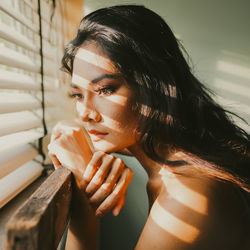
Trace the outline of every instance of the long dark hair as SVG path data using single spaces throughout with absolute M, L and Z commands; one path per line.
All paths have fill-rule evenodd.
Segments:
M 169 27 L 161 17 L 152 11 L 142 6 L 132 5 L 120 5 L 97 10 L 84 17 L 80 23 L 77 35 L 67 46 L 62 61 L 63 69 L 72 74 L 75 51 L 86 41 L 95 41 L 111 59 L 136 94 L 137 98 L 136 108 L 140 114 L 138 129 L 141 135 L 140 141 L 146 154 L 151 158 L 158 161 L 164 161 L 157 153 L 156 149 L 162 147 L 178 149 L 190 154 L 192 159 L 197 159 L 202 170 L 221 179 L 230 181 L 238 184 L 249 192 L 250 136 L 233 122 L 231 118 L 232 113 L 225 110 L 210 97 L 210 92 L 192 73 L 182 53 L 181 46 Z

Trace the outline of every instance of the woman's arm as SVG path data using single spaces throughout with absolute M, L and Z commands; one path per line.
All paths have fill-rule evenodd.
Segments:
M 67 236 L 66 243 L 66 250 L 93 250 L 97 249 L 98 241 L 98 232 L 99 220 L 97 216 L 95 216 L 95 211 L 90 205 L 87 197 L 83 195 L 82 191 L 78 189 L 75 184 L 72 200 L 70 223 Z
M 96 249 L 97 243 L 98 217 L 103 216 L 108 212 L 112 211 L 114 215 L 118 215 L 125 202 L 126 190 L 132 178 L 132 170 L 126 167 L 121 159 L 112 156 L 103 152 L 95 152 L 87 167 L 81 180 L 83 183 L 87 183 L 87 187 L 83 190 L 78 178 L 75 186 L 71 212 L 71 219 L 69 232 L 67 242 L 68 249 Z

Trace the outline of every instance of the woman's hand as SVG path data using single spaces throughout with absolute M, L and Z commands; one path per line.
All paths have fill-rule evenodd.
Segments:
M 90 203 L 95 210 L 96 208 L 96 215 L 101 216 L 112 210 L 114 215 L 118 215 L 123 205 L 124 207 L 127 188 L 132 179 L 133 174 L 132 170 L 125 166 L 122 160 L 111 155 L 101 152 L 94 153 L 93 158 L 86 136 L 78 123 L 69 121 L 64 121 L 57 124 L 52 131 L 51 141 L 48 147 L 49 149 L 49 155 L 52 160 L 55 167 L 56 168 L 61 165 L 71 170 L 74 175 L 78 189 L 83 192 L 83 196 L 88 195 Z
M 83 182 L 82 176 L 87 165 L 92 157 L 92 152 L 90 148 L 89 143 L 83 129 L 78 122 L 75 120 L 71 121 L 64 121 L 60 122 L 53 128 L 51 137 L 51 141 L 48 147 L 49 151 L 49 155 L 56 169 L 61 165 L 71 170 L 75 177 L 77 185 L 82 186 L 86 186 L 86 183 Z
M 111 210 L 113 211 L 113 215 L 118 215 L 123 205 L 124 207 L 127 188 L 133 177 L 133 173 L 131 169 L 125 166 L 124 162 L 120 159 L 113 156 L 100 151 L 95 152 L 84 173 L 83 177 L 84 181 L 88 183 L 85 192 L 89 198 L 90 202 L 96 209 L 96 216 L 102 216 Z

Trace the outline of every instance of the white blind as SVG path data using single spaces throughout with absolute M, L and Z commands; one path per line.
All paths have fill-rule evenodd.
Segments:
M 0 1 L 0 190 L 0 208 L 3 206 L 37 178 L 40 176 L 43 170 L 42 164 L 42 157 L 39 157 L 38 150 L 38 139 L 44 137 L 41 81 L 40 32 L 39 24 L 38 5 L 38 0 L 12 0 L 10 1 Z M 59 79 L 63 80 L 59 74 L 60 60 L 61 59 L 64 45 L 62 32 L 58 28 L 62 24 L 60 15 L 56 14 L 56 18 L 51 23 L 52 1 L 41 0 L 42 39 L 43 47 L 43 68 L 44 74 L 43 79 L 44 93 L 45 119 L 47 127 L 50 129 L 57 120 L 62 119 L 62 116 L 65 111 L 59 93 L 60 87 Z

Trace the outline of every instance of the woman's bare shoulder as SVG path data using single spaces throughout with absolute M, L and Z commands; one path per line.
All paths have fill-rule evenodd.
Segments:
M 170 178 L 166 177 L 161 193 L 154 202 L 144 229 L 138 242 L 137 249 L 170 249 L 174 250 L 193 249 L 239 249 L 240 245 L 246 237 L 246 221 L 243 217 L 246 208 L 237 190 L 232 184 L 224 183 L 213 178 L 198 174 L 193 177 L 181 176 Z M 150 244 L 154 244 L 150 248 Z

